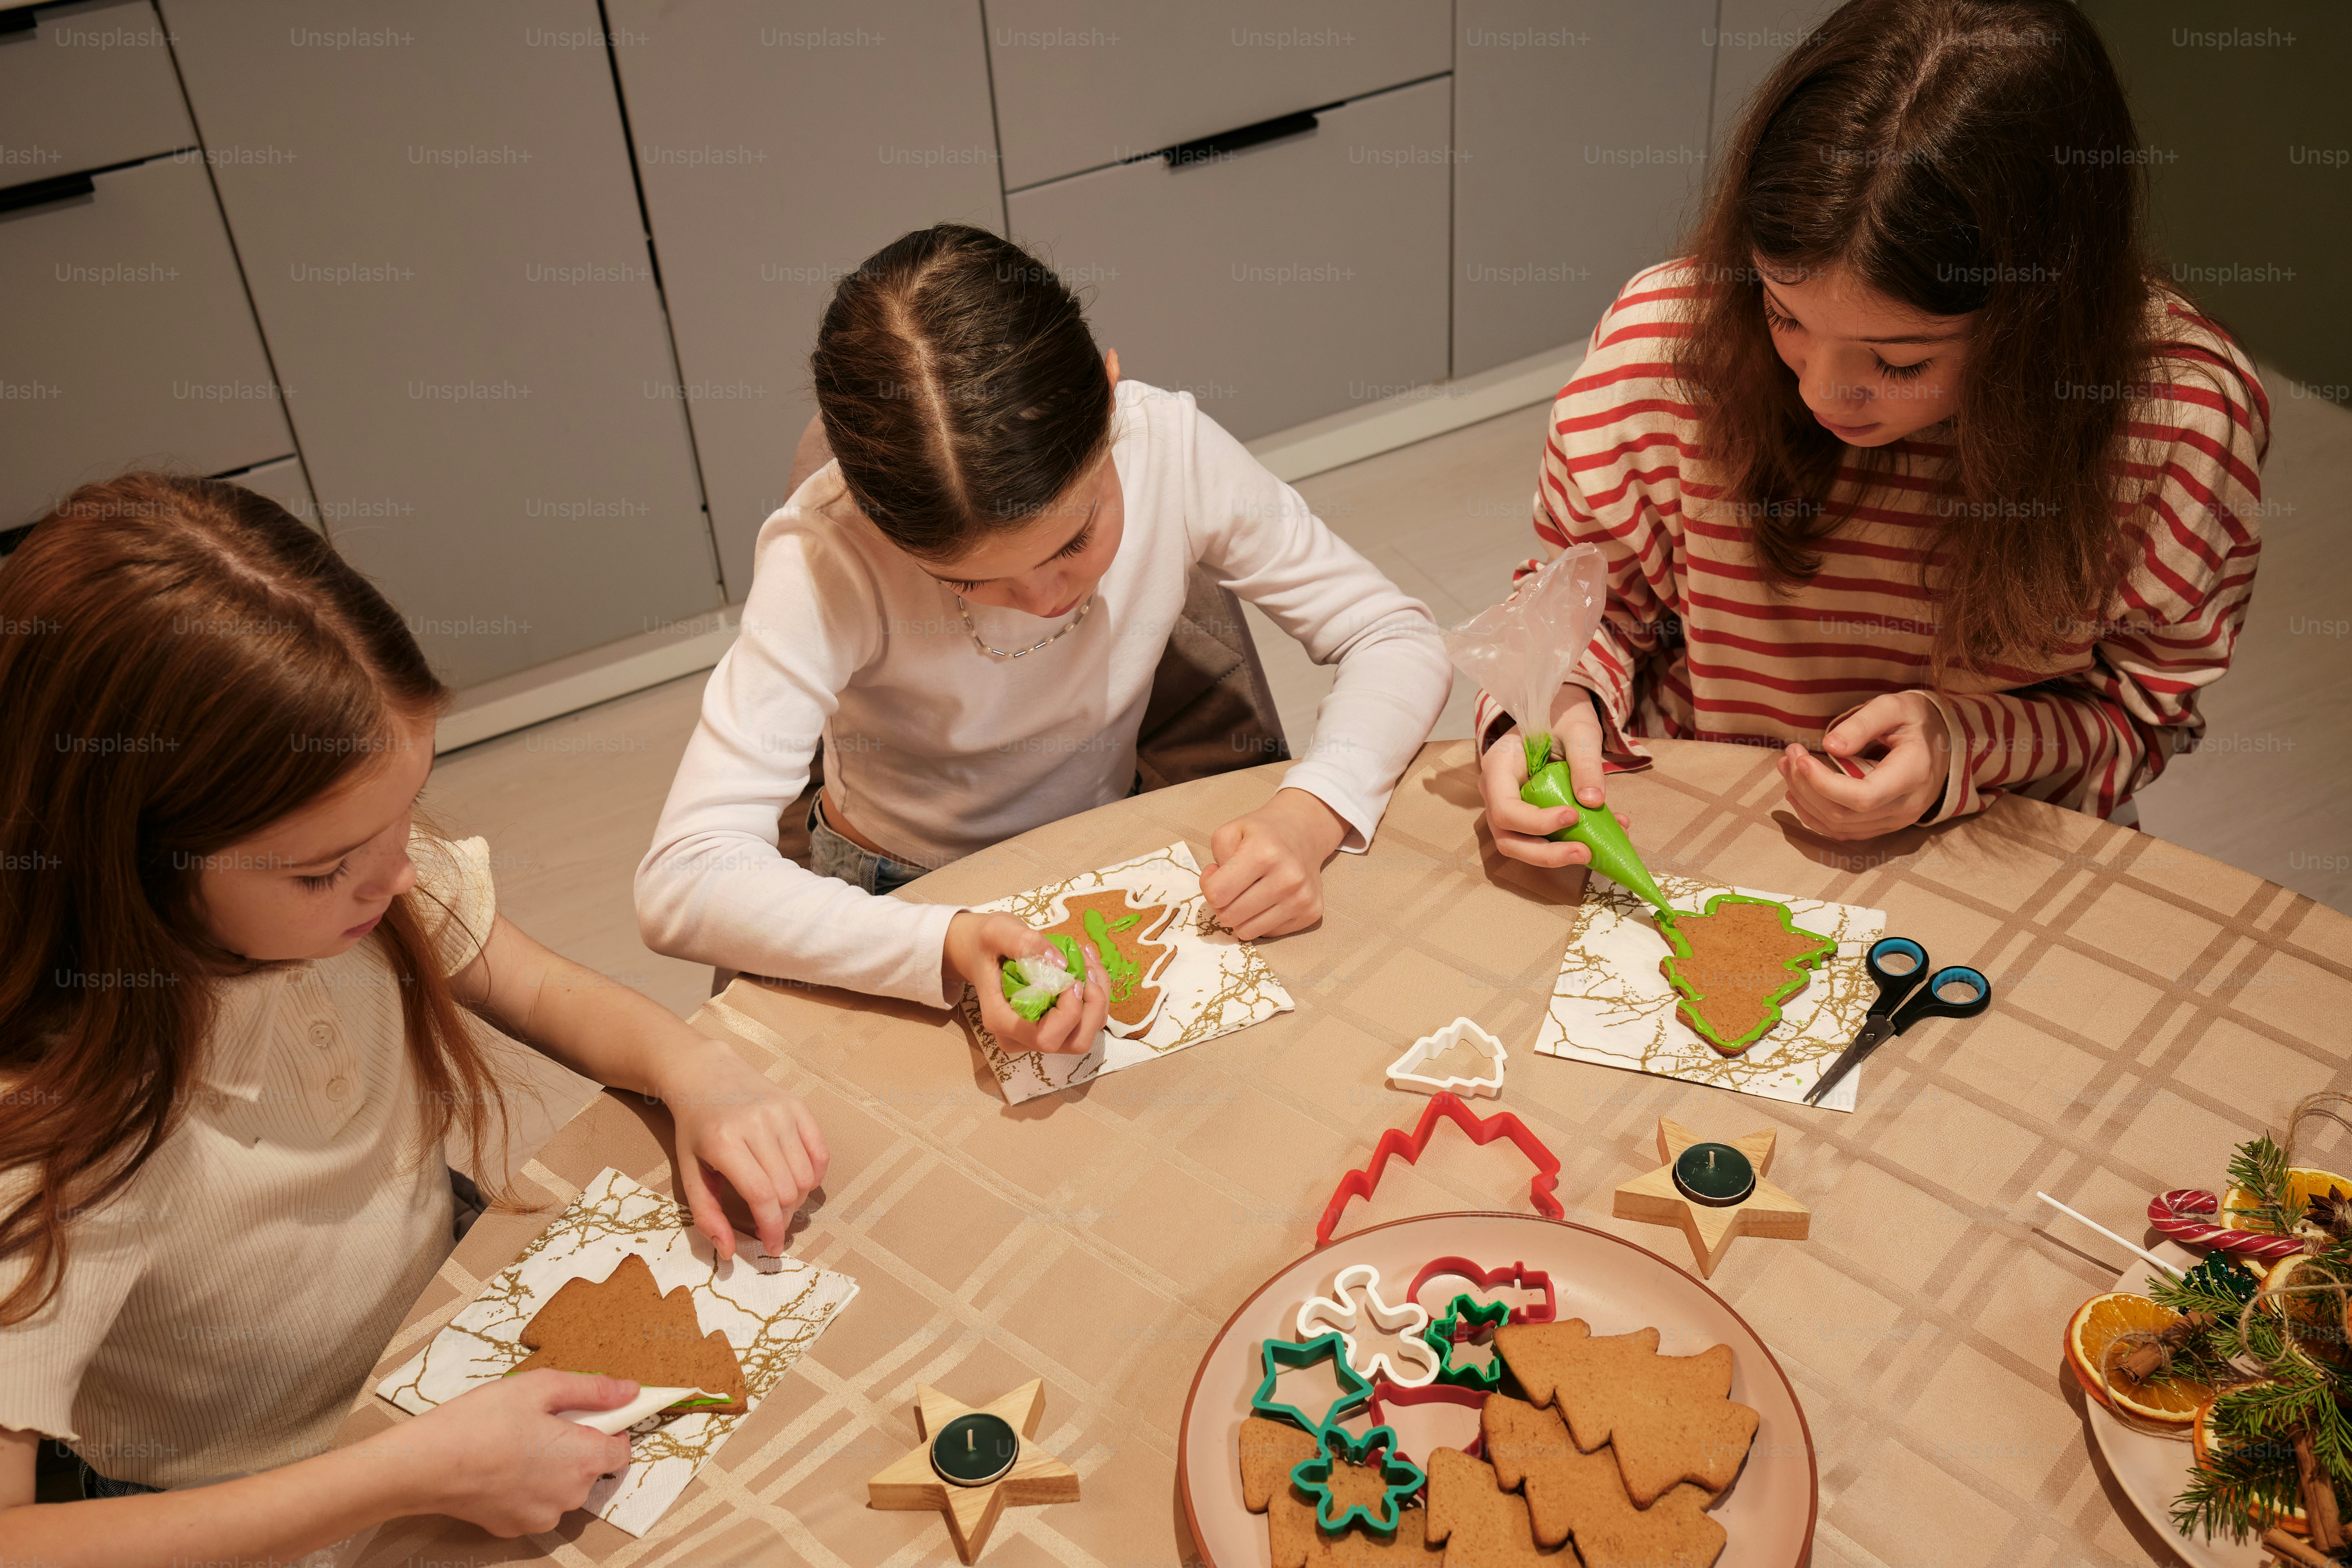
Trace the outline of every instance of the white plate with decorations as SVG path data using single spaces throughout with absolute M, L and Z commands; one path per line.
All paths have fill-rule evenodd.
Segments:
M 2262 1568 L 2272 1560 L 2252 1533 L 2243 1542 L 2179 1536 L 2169 1519 L 2173 1501 L 2188 1483 L 2193 1466 L 2192 1450 L 2185 1434 L 2179 1441 L 2137 1430 L 2122 1424 L 2105 1406 L 2086 1395 L 2084 1402 L 2089 1427 L 2119 1485 L 2147 1521 L 2191 1568 Z M 2158 1272 L 2145 1261 L 2137 1261 L 2120 1273 L 2112 1289 L 2145 1295 Z M 2156 1255 L 2186 1268 L 2199 1261 L 2199 1255 L 2168 1241 L 2152 1248 Z

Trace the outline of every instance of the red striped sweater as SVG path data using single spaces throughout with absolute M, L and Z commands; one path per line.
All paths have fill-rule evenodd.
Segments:
M 1682 335 L 1684 305 L 1698 292 L 1687 263 L 1675 261 L 1637 275 L 1597 324 L 1588 355 L 1556 400 L 1534 503 L 1534 531 L 1551 552 L 1586 542 L 1601 549 L 1610 581 L 1605 621 L 1573 679 L 1600 696 L 1612 764 L 1646 765 L 1639 735 L 1820 748 L 1822 732 L 1873 696 L 1925 685 L 1937 613 L 1919 584 L 1921 547 L 1943 506 L 1952 449 L 1940 425 L 1895 444 L 1910 460 L 1821 546 L 1822 571 L 1785 597 L 1760 583 L 1747 534 L 1691 458 L 1702 449 L 1697 413 L 1675 386 L 1665 340 Z M 2057 659 L 1953 677 L 1928 694 L 1953 740 L 1951 769 L 1936 821 L 1979 811 L 2005 789 L 2106 816 L 2203 733 L 2197 691 L 2226 670 L 2248 604 L 2259 553 L 2260 468 L 2268 443 L 2269 408 L 2251 363 L 2220 328 L 2166 294 L 2160 366 L 2132 414 L 2131 435 L 2161 461 L 2126 471 L 2157 486 L 2131 526 L 2139 559 L 2101 616 Z M 1489 737 L 1509 716 L 1482 692 L 1475 733 Z M 1661 630 L 1679 621 L 1679 642 Z

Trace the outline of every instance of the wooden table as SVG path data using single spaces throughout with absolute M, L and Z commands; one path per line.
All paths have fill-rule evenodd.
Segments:
M 1778 1128 L 1777 1181 L 1814 1208 L 1810 1242 L 1741 1241 L 1711 1282 L 1769 1342 L 1803 1400 L 1819 1452 L 1822 1500 L 1814 1563 L 1959 1568 L 2170 1561 L 2091 1453 L 2058 1341 L 2067 1315 L 2126 1261 L 2095 1237 L 2042 1225 L 2038 1187 L 2136 1237 L 2153 1191 L 2216 1183 L 2228 1151 L 2315 1088 L 2350 1089 L 2345 1025 L 2352 1016 L 2352 921 L 2289 890 L 2128 829 L 2011 796 L 1975 819 L 1858 846 L 1815 840 L 1787 814 L 1769 750 L 1663 742 L 1654 771 L 1612 781 L 1653 868 L 1885 909 L 1891 929 L 1994 978 L 1995 1006 L 1972 1023 L 1925 1023 L 1874 1057 L 1856 1115 L 1815 1110 L 1528 1054 L 1577 911 L 1582 881 L 1500 861 L 1485 835 L 1468 745 L 1427 746 L 1397 791 L 1371 853 L 1331 863 L 1322 924 L 1262 947 L 1298 1005 L 1295 1014 L 1064 1094 L 1008 1108 L 958 1027 L 939 1011 L 836 991 L 739 981 L 694 1016 L 812 1105 L 832 1145 L 832 1174 L 793 1250 L 857 1279 L 863 1293 L 643 1542 L 576 1512 L 548 1536 L 501 1543 L 446 1520 L 398 1520 L 379 1531 L 363 1562 L 784 1564 L 849 1568 L 953 1562 L 939 1516 L 868 1510 L 866 1479 L 918 1442 L 912 1389 L 920 1381 L 977 1404 L 1040 1375 L 1049 1389 L 1041 1436 L 1085 1478 L 1081 1505 L 1008 1510 L 983 1561 L 1005 1568 L 1169 1566 L 1195 1560 L 1174 1492 L 1176 1431 L 1193 1368 L 1231 1310 L 1257 1285 L 1306 1250 L 1336 1177 L 1423 1103 L 1385 1088 L 1381 1069 L 1414 1036 L 1468 1015 L 1513 1049 L 1503 1101 L 1559 1153 L 1569 1215 L 1689 1263 L 1680 1234 L 1609 1218 L 1612 1188 L 1653 1166 L 1659 1114 L 1712 1134 Z M 910 899 L 976 902 L 1185 838 L 1202 852 L 1214 826 L 1265 799 L 1280 764 L 1135 797 L 1013 839 L 915 883 Z M 560 1201 L 607 1164 L 670 1192 L 664 1112 L 607 1093 L 559 1132 L 522 1175 Z M 1421 1166 L 1395 1169 L 1347 1229 L 1423 1212 L 1525 1207 L 1525 1166 L 1442 1139 Z M 408 1357 L 548 1219 L 489 1215 L 458 1247 L 385 1352 L 378 1376 Z M 368 1393 L 343 1430 L 349 1442 L 398 1418 Z

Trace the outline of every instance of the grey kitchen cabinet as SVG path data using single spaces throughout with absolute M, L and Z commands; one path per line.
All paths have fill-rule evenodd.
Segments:
M 104 168 L 191 146 L 196 141 L 183 100 L 163 26 L 149 0 L 105 0 L 99 4 L 42 6 L 24 29 L 0 35 L 0 186 Z
M 1162 387 L 1192 391 L 1205 413 L 1244 440 L 1445 376 L 1449 82 L 1442 79 L 1366 97 L 1324 113 L 1316 130 L 1182 168 L 1155 159 L 1097 171 L 1010 195 L 1012 232 L 1076 283 L 1096 290 L 1089 314 L 1097 340 L 1119 353 L 1123 374 Z
M 168 156 L 94 175 L 91 194 L 0 214 L 0 530 L 22 525 L 79 483 L 109 477 L 134 464 L 212 474 L 288 455 L 295 447 L 204 165 L 191 156 Z
M 1147 0 L 988 0 L 990 60 L 1007 190 L 1012 191 L 1297 111 L 1337 102 L 1447 71 L 1451 65 L 1447 0 L 1197 0 L 1173 5 Z
M 1455 21 L 1455 139 L 1461 161 L 1454 169 L 1453 374 L 1460 377 L 1585 337 L 1619 290 L 1640 268 L 1668 258 L 1696 205 L 1711 164 L 1709 121 L 1717 0 L 1458 0 Z
M 484 7 L 447 0 L 363 12 L 291 0 L 171 0 L 163 6 L 195 121 L 207 148 L 274 148 L 278 160 L 215 161 L 213 170 L 329 535 L 402 608 L 445 679 L 467 687 L 714 608 L 721 590 L 594 0 L 541 0 Z
M 807 363 L 823 310 L 841 277 L 901 233 L 947 220 L 1001 230 L 1003 213 L 978 0 L 814 0 L 782 10 L 757 0 L 711 0 L 684 7 L 656 0 L 609 0 L 607 13 L 682 373 L 677 384 L 691 417 L 727 590 L 739 601 L 748 591 L 756 531 L 779 504 L 798 436 L 813 412 Z

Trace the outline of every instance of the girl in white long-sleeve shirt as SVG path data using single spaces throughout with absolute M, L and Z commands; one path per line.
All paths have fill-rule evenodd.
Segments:
M 1193 563 L 1203 563 L 1339 673 L 1306 754 L 1265 805 L 1215 830 L 1202 889 L 1220 921 L 1245 939 L 1278 935 L 1320 919 L 1322 866 L 1335 850 L 1365 848 L 1396 782 L 1444 705 L 1452 678 L 1430 615 L 1345 543 L 1186 395 L 1118 380 L 1117 355 L 1098 353 L 1075 296 L 1027 252 L 985 231 L 948 225 L 903 237 L 845 279 L 827 312 L 814 361 L 820 414 L 836 460 L 814 474 L 762 527 L 740 638 L 716 669 L 635 890 L 644 939 L 656 951 L 736 969 L 949 1005 L 974 981 L 988 1027 L 1014 1048 L 1085 1050 L 1101 1026 L 1108 998 L 1097 966 L 1036 1025 L 1014 1016 L 993 979 L 1002 960 L 1047 950 L 1019 920 L 876 897 L 926 869 L 1132 791 L 1139 726 Z M 812 833 L 819 876 L 778 853 L 779 814 L 803 792 L 820 745 L 826 778 Z

